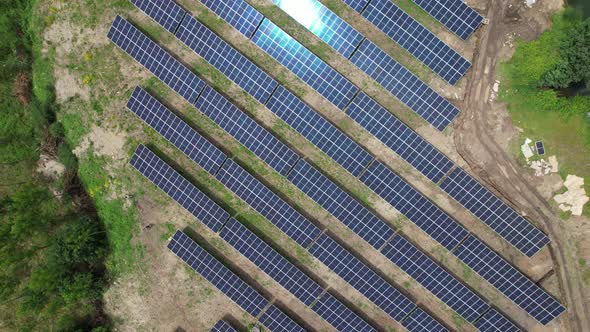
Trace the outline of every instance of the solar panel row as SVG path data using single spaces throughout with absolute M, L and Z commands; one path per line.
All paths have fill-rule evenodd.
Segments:
M 465 40 L 482 24 L 483 18 L 480 14 L 461 0 L 412 0 L 418 5 L 459 37 Z
M 242 1 L 230 1 L 208 0 L 201 0 L 202 3 L 216 13 L 228 23 L 250 39 L 264 18 L 264 16 L 248 4 Z
M 521 330 L 508 320 L 505 319 L 504 316 L 494 309 L 491 309 L 483 315 L 474 325 L 481 332 L 520 332 Z
M 179 6 L 172 1 L 150 0 L 130 0 L 134 5 L 143 11 L 168 31 L 172 33 L 175 33 L 184 17 L 187 13 Z
M 219 320 L 210 331 L 211 332 L 237 332 L 231 325 L 223 320 Z
M 259 321 L 261 323 L 272 331 L 289 332 L 302 332 L 306 330 L 302 328 L 275 305 L 272 305 L 260 316 Z
M 340 301 L 332 295 L 326 292 L 317 302 L 313 304 L 312 309 L 321 317 L 327 321 L 339 331 L 356 331 L 360 332 L 369 331 L 376 331 L 374 328 L 348 308 Z
M 403 326 L 410 331 L 417 332 L 431 332 L 435 331 L 440 332 L 447 331 L 447 329 L 434 319 L 430 315 L 420 308 L 416 308 L 409 316 L 402 321 Z

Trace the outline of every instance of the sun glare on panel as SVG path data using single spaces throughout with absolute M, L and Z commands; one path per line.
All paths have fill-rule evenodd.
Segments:
M 322 30 L 324 25 L 318 18 L 319 12 L 319 8 L 315 0 L 274 0 L 275 4 L 301 24 L 307 28 L 313 31 Z

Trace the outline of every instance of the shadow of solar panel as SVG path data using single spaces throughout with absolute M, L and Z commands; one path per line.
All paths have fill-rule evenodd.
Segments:
M 416 306 L 413 302 L 383 279 L 372 270 L 327 235 L 323 233 L 309 250 L 312 255 L 322 262 L 338 275 L 342 278 L 393 318 L 398 321 L 409 313 Z
M 482 242 L 473 236 L 469 236 L 453 253 L 457 257 L 495 287 L 506 296 L 517 304 L 533 317 L 543 324 L 546 324 L 564 312 L 565 308 L 554 298 L 498 255 Z
M 376 331 L 374 328 L 334 297 L 327 292 L 321 299 L 314 304 L 311 308 L 314 311 L 321 317 L 331 324 L 337 331 L 357 331 L 361 332 Z
M 280 174 L 285 175 L 298 160 L 299 156 L 265 129 L 245 114 L 239 109 L 211 87 L 207 86 L 195 104 L 198 109 L 247 148 L 263 160 Z
M 183 18 L 187 13 L 178 5 L 174 2 L 169 0 L 130 0 L 133 4 L 149 16 L 151 17 L 159 24 L 168 31 L 174 34 Z
M 381 141 L 428 178 L 435 183 L 439 182 L 452 167 L 455 164 L 447 157 L 392 114 L 364 93 L 360 93 L 347 108 L 346 112 L 349 116 Z
M 444 98 L 404 67 L 387 54 L 377 46 L 368 40 L 365 40 L 351 58 L 350 61 L 379 83 L 387 90 L 404 104 L 439 130 L 446 128 L 457 116 L 461 111 L 450 102 Z
M 488 304 L 434 261 L 423 253 L 412 244 L 401 236 L 397 236 L 383 248 L 382 253 L 395 264 L 408 274 L 424 287 L 435 295 L 469 322 L 472 322 L 480 316 L 489 308 Z
M 255 317 L 259 315 L 260 313 L 269 303 L 265 298 L 207 252 L 181 231 L 178 230 L 168 245 L 169 249 L 186 263 L 194 270 L 202 276 L 237 304 L 245 311 Z
M 481 332 L 520 332 L 521 330 L 505 317 L 497 311 L 495 309 L 491 309 L 473 325 Z
M 439 332 L 448 331 L 444 326 L 435 320 L 427 313 L 418 307 L 416 310 L 411 313 L 411 315 L 406 318 L 402 321 L 402 325 L 411 332 L 431 332 L 435 331 Z
M 266 18 L 260 26 L 252 38 L 253 42 L 315 90 L 339 108 L 343 108 L 354 96 L 359 89 L 335 70 L 320 59 L 281 29 L 272 23 Z
M 288 180 L 305 193 L 317 203 L 337 218 L 349 228 L 374 247 L 379 249 L 394 233 L 391 227 L 372 213 L 360 203 L 354 199 L 316 169 L 304 160 L 300 160 L 289 175 Z
M 305 332 L 305 330 L 274 305 L 272 305 L 263 313 L 259 320 L 260 323 L 267 327 L 270 331 L 293 332 Z
M 307 105 L 282 86 L 279 86 L 268 102 L 267 107 L 280 118 L 288 124 L 312 143 L 355 176 L 358 176 L 362 171 L 374 158 L 365 150 L 350 138 Z
M 199 93 L 206 84 L 201 80 L 180 62 L 163 49 L 132 25 L 121 17 L 117 16 L 108 33 L 108 38 L 112 41 L 119 47 L 180 95 L 191 103 L 195 101 Z
M 345 57 L 348 58 L 364 38 L 363 35 L 319 2 L 315 0 L 273 0 L 273 3 L 283 10 L 310 31 Z
M 266 73 L 258 67 L 247 58 L 194 18 L 187 16 L 182 22 L 176 34 L 178 38 L 209 63 L 225 75 L 231 80 L 251 95 L 257 100 L 262 103 L 266 102 L 278 83 Z
M 312 224 L 303 216 L 237 164 L 231 160 L 227 160 L 217 175 L 217 179 L 248 204 L 255 210 L 262 215 L 301 246 L 306 247 L 320 234 L 320 230 Z
M 128 102 L 127 107 L 141 119 L 184 153 L 188 157 L 200 165 L 203 169 L 214 175 L 226 158 L 225 154 L 214 146 L 147 92 L 141 88 L 137 86 Z
M 210 331 L 211 332 L 237 332 L 233 327 L 226 322 L 222 320 L 219 320 Z
M 412 0 L 418 5 L 441 23 L 451 31 L 461 38 L 465 40 L 476 30 L 483 21 L 483 17 L 476 11 L 461 0 Z
M 532 257 L 536 253 L 550 241 L 548 237 L 487 189 L 461 168 L 457 168 L 441 183 L 441 188 L 460 203 L 466 208 L 510 243 L 528 257 Z
M 220 232 L 220 237 L 246 257 L 265 273 L 291 293 L 307 306 L 308 306 L 322 294 L 323 288 L 305 274 L 272 248 L 244 226 L 234 219 L 230 219 Z
M 389 0 L 372 0 L 362 13 L 362 16 L 372 23 L 397 43 L 413 55 L 450 84 L 454 84 L 464 75 L 471 65 L 467 60 L 410 16 Z
M 254 32 L 260 23 L 264 18 L 264 16 L 244 1 L 228 0 L 199 0 L 213 12 L 225 20 L 229 24 L 231 25 L 247 37 L 251 37 Z
M 366 7 L 370 0 L 342 0 L 343 2 L 349 6 L 354 10 L 359 13 L 361 13 L 365 7 Z
M 381 163 L 375 161 L 359 179 L 376 193 L 424 231 L 446 248 L 450 250 L 468 235 L 467 231 L 447 214 L 430 201 L 419 192 Z
M 137 170 L 194 216 L 215 232 L 219 231 L 223 225 L 229 218 L 229 214 L 168 165 L 145 146 L 139 145 L 132 157 L 130 163 Z

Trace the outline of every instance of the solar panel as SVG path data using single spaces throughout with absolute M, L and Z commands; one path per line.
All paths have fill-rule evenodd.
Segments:
M 360 203 L 353 198 L 340 188 L 333 182 L 304 160 L 300 160 L 289 175 L 287 179 L 305 193 L 317 203 L 337 218 L 348 227 L 375 248 L 379 248 L 395 233 L 390 226 L 372 213 Z
M 478 296 L 429 257 L 427 256 L 407 240 L 401 236 L 396 236 L 393 240 L 386 244 L 382 251 L 384 255 L 424 287 L 435 295 L 469 322 L 473 322 L 487 310 L 489 306 L 483 299 Z
M 468 235 L 468 231 L 419 192 L 381 163 L 375 161 L 359 179 L 376 193 L 424 231 L 440 243 L 446 248 L 450 250 Z
M 461 0 L 412 0 L 418 5 L 441 23 L 451 31 L 461 38 L 465 40 L 476 30 L 483 21 L 483 17 L 476 11 Z
M 349 57 L 364 38 L 363 35 L 319 2 L 314 0 L 273 0 L 273 3 L 284 11 L 334 49 L 347 58 Z
M 506 296 L 517 304 L 533 317 L 543 324 L 546 324 L 561 314 L 565 309 L 559 302 L 516 269 L 474 236 L 470 236 L 452 253 L 479 274 Z
M 365 7 L 366 7 L 370 0 L 342 0 L 343 2 L 359 13 L 361 13 Z
M 187 13 L 182 8 L 172 1 L 158 0 L 130 0 L 133 4 L 149 16 L 151 17 L 159 24 L 168 31 L 174 34 L 183 18 Z
M 413 55 L 450 84 L 455 84 L 466 72 L 470 68 L 471 64 L 464 58 L 418 22 L 389 0 L 372 0 L 362 13 L 362 16 L 371 22 L 393 40 Z
M 169 243 L 168 248 L 177 256 L 190 266 L 194 270 L 202 276 L 237 304 L 245 311 L 255 317 L 270 303 L 250 286 L 212 256 L 181 231 L 177 231 Z
M 435 331 L 439 332 L 448 331 L 445 327 L 420 308 L 416 308 L 409 316 L 402 321 L 402 325 L 411 332 L 430 332 Z
M 428 178 L 435 183 L 439 182 L 453 166 L 454 164 L 451 160 L 424 139 L 383 107 L 364 93 L 360 93 L 346 109 L 346 113 L 353 119 Z
M 176 34 L 178 38 L 209 63 L 216 68 L 257 100 L 262 103 L 266 102 L 278 83 L 266 73 L 238 51 L 193 17 L 187 16 L 183 21 Z
M 190 102 L 194 102 L 198 95 L 206 84 L 181 63 L 135 27 L 120 16 L 117 16 L 108 33 L 108 38 L 111 40 L 119 47 L 180 95 Z
M 358 90 L 357 87 L 331 67 L 274 24 L 267 19 L 265 19 L 260 26 L 252 38 L 253 42 L 302 80 L 335 105 L 342 109 L 353 97 Z
M 226 0 L 200 0 L 203 4 L 243 34 L 250 38 L 264 18 L 264 16 L 244 1 Z
M 490 309 L 487 313 L 474 323 L 474 326 L 481 332 L 520 332 L 521 330 L 517 327 L 509 320 L 497 311 L 494 309 Z
M 364 169 L 374 158 L 365 150 L 350 138 L 290 92 L 285 87 L 279 86 L 267 104 L 268 109 L 274 113 L 312 143 L 355 176 L 358 176 Z
M 365 332 L 372 331 L 376 331 L 374 328 L 341 302 L 330 294 L 326 293 L 321 299 L 314 304 L 311 308 L 313 310 L 321 317 L 331 324 L 338 331 L 360 331 Z
M 246 257 L 265 273 L 290 292 L 302 302 L 308 306 L 322 294 L 323 288 L 286 259 L 244 226 L 234 219 L 230 219 L 220 232 L 220 237 Z
M 270 331 L 285 332 L 305 332 L 305 330 L 274 305 L 271 305 L 262 315 L 259 319 L 259 322 L 266 326 Z
M 217 232 L 229 218 L 229 214 L 168 165 L 145 146 L 139 145 L 131 159 L 130 164 L 152 182 L 194 216 L 214 231 Z
M 241 167 L 231 160 L 227 160 L 217 175 L 217 179 L 259 213 L 299 244 L 305 248 L 320 234 L 320 230 L 308 221 L 308 220 Z
M 548 237 L 487 189 L 461 168 L 457 168 L 441 183 L 441 188 L 465 207 L 476 216 L 524 254 L 531 257 L 542 248 L 550 241 Z
M 231 103 L 223 96 L 212 88 L 207 86 L 195 104 L 198 109 L 247 148 L 263 160 L 280 174 L 285 175 L 288 171 L 296 162 L 299 158 L 299 156 L 265 129 L 245 114 L 237 107 Z
M 237 332 L 230 324 L 222 320 L 219 320 L 210 331 L 211 332 Z
M 322 262 L 338 275 L 342 278 L 393 318 L 398 321 L 409 313 L 416 305 L 404 295 L 349 252 L 332 239 L 327 234 L 322 234 L 309 250 L 312 255 Z
M 537 141 L 535 144 L 537 151 L 538 155 L 543 155 L 545 154 L 545 150 L 544 145 L 542 141 Z
M 442 130 L 448 126 L 461 111 L 435 91 L 373 43 L 366 39 L 351 58 L 350 61 L 379 83 L 394 96 L 416 113 L 439 130 Z
M 137 86 L 128 102 L 127 107 L 141 119 L 184 153 L 188 157 L 200 165 L 203 169 L 214 175 L 226 158 L 225 154 L 214 146 L 162 104 L 142 88 Z

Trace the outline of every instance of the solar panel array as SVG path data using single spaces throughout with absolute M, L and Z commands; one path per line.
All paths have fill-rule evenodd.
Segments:
M 250 38 L 254 32 L 258 27 L 264 18 L 264 16 L 248 4 L 242 1 L 230 1 L 208 0 L 200 0 L 202 3 L 216 13 L 228 23 L 234 27 L 243 34 Z
M 219 320 L 210 331 L 211 332 L 237 332 L 230 324 L 223 320 Z
M 465 40 L 482 24 L 483 18 L 480 14 L 461 0 L 412 0 L 418 5 L 441 23 L 451 31 L 461 38 Z
M 418 308 L 402 321 L 403 326 L 410 331 L 417 332 L 431 332 L 435 331 L 440 332 L 447 331 L 447 329 L 443 326 L 431 316 L 423 310 Z
M 174 33 L 187 13 L 179 6 L 172 1 L 150 0 L 131 0 L 132 3 L 151 17 L 169 32 Z
M 336 298 L 327 292 L 326 294 L 319 299 L 311 308 L 321 317 L 327 321 L 339 331 L 377 331 L 365 321 L 349 309 Z
M 305 330 L 295 322 L 282 311 L 275 305 L 271 305 L 259 318 L 259 322 L 270 329 L 270 331 L 291 332 L 304 332 Z
M 481 332 L 520 332 L 521 330 L 508 320 L 505 319 L 504 316 L 494 309 L 492 309 L 487 312 L 474 324 L 477 329 Z

